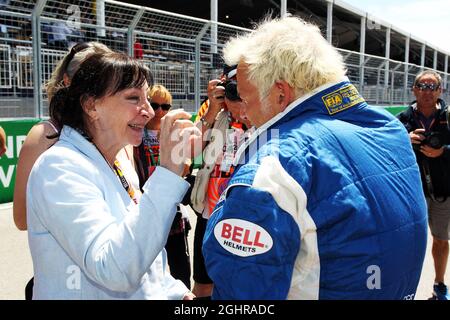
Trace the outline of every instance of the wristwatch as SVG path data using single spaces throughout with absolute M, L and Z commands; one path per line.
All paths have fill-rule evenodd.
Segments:
M 200 122 L 201 120 L 202 125 L 207 126 L 205 127 L 211 128 L 213 124 L 208 122 L 205 118 L 206 117 L 201 117 Z

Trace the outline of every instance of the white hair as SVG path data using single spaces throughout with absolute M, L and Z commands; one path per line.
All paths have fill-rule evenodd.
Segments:
M 290 16 L 285 18 L 279 18 L 271 20 L 266 19 L 256 27 L 253 32 L 230 39 L 226 44 L 223 50 L 225 63 L 229 65 L 244 63 L 248 65 L 248 77 L 258 89 L 261 97 L 267 96 L 272 85 L 279 80 L 285 80 L 295 91 L 296 97 L 309 92 L 322 85 L 327 83 L 340 81 L 345 74 L 345 69 L 342 57 L 335 48 L 328 43 L 322 36 L 319 28 L 297 17 Z

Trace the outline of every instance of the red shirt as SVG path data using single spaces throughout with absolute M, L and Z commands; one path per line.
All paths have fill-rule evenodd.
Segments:
M 143 57 L 143 48 L 141 43 L 137 42 L 135 42 L 134 45 L 134 58 L 138 59 L 142 59 Z

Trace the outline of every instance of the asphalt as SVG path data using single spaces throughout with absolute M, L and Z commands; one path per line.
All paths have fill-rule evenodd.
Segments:
M 32 262 L 28 246 L 27 233 L 19 230 L 15 227 L 12 216 L 12 203 L 0 204 L 0 300 L 19 300 L 24 299 L 24 289 L 26 284 L 33 275 L 33 271 Z M 431 247 L 432 239 L 429 233 L 428 240 L 427 251 L 421 277 L 416 295 L 416 300 L 426 300 L 431 296 L 431 292 L 434 279 L 434 273 L 433 262 L 431 254 Z M 190 211 L 190 220 L 193 227 L 189 235 L 189 245 L 192 258 L 192 245 L 196 219 L 194 213 Z M 446 275 L 446 283 L 450 285 L 450 268 L 448 265 Z M 401 264 L 402 260 L 397 262 Z

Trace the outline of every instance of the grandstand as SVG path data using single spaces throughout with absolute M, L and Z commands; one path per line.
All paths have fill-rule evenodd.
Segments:
M 186 1 L 179 0 L 163 1 L 152 1 L 152 8 L 139 5 L 146 2 L 136 0 L 134 4 L 108 0 L 89 1 L 85 0 L 0 0 L 0 118 L 39 118 L 48 116 L 48 102 L 43 88 L 56 64 L 73 44 L 82 41 L 99 41 L 118 51 L 122 51 L 141 59 L 152 71 L 156 82 L 164 84 L 174 94 L 174 105 L 194 112 L 206 91 L 207 81 L 221 73 L 221 50 L 228 37 L 241 33 L 248 32 L 251 21 L 257 21 L 271 9 L 273 15 L 283 15 L 286 11 L 318 24 L 327 38 L 342 54 L 348 69 L 348 76 L 354 82 L 368 102 L 377 105 L 406 105 L 413 97 L 410 89 L 416 73 L 425 68 L 438 70 L 444 80 L 444 100 L 449 100 L 449 78 L 448 53 L 436 48 L 388 23 L 371 16 L 338 0 L 257 0 L 232 0 L 220 2 L 214 21 L 210 19 L 211 12 L 208 0 L 193 0 L 186 8 Z

